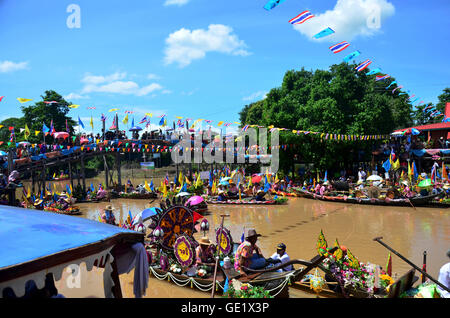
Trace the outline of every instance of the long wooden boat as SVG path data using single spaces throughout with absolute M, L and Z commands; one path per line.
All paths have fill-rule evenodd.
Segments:
M 429 205 L 432 199 L 440 195 L 441 192 L 432 195 L 426 196 L 420 196 L 414 197 L 407 199 L 391 199 L 361 198 L 346 196 L 334 196 L 318 195 L 305 190 L 297 190 L 303 192 L 303 198 L 314 199 L 331 202 L 337 202 L 357 204 L 375 205 L 392 206 L 425 206 Z
M 73 206 L 66 210 L 61 210 L 56 208 L 50 207 L 44 207 L 44 211 L 67 215 L 81 215 L 82 213 L 77 206 Z
M 271 193 L 278 196 L 286 197 L 301 197 L 302 195 L 296 192 L 291 192 L 279 191 L 271 190 Z
M 285 200 L 281 200 L 284 198 L 280 198 L 276 200 L 257 201 L 255 200 L 231 200 L 223 201 L 211 200 L 207 200 L 205 201 L 209 204 L 232 205 L 278 205 L 285 204 L 287 203 L 287 199 Z
M 146 194 L 138 193 L 123 193 L 119 194 L 119 198 L 130 199 L 142 199 L 144 200 L 155 199 L 158 197 L 157 193 L 151 192 L 153 193 L 144 193 Z

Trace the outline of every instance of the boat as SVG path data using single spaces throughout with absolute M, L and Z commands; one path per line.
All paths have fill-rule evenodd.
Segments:
M 212 199 L 206 200 L 207 203 L 210 204 L 233 205 L 277 205 L 286 204 L 288 200 L 289 199 L 280 197 L 278 198 L 273 200 L 257 201 L 253 199 L 254 200 L 235 200 L 219 201 Z
M 55 207 L 47 206 L 45 208 L 44 206 L 44 211 L 56 213 L 60 214 L 71 215 L 81 215 L 82 213 L 79 209 L 79 207 L 77 206 L 72 206 L 65 210 L 62 210 Z
M 314 274 L 305 275 L 302 279 L 293 283 L 292 287 L 308 293 L 314 294 L 319 297 L 334 298 L 398 298 L 402 293 L 411 289 L 418 278 L 415 274 L 415 270 L 413 267 L 396 281 L 391 278 L 389 274 L 392 268 L 386 269 L 388 273 L 384 272 L 381 267 L 374 264 L 360 262 L 347 248 L 339 244 L 337 238 L 334 245 L 334 251 L 328 247 L 328 244 L 321 230 L 316 246 L 319 254 L 325 257 L 321 262 L 317 264 Z M 378 275 L 378 279 L 374 278 Z
M 144 235 L 140 233 L 82 218 L 75 218 L 64 215 L 29 209 L 0 206 L 0 298 L 14 298 L 39 296 L 47 298 L 61 296 L 55 286 L 54 282 L 62 279 L 62 273 L 71 267 L 73 272 L 81 263 L 85 263 L 88 272 L 95 268 L 104 268 L 103 285 L 106 298 L 122 298 L 119 275 L 128 272 L 128 268 L 124 269 L 120 264 L 129 263 L 131 268 L 136 268 L 138 273 L 142 268 L 145 272 L 148 263 L 137 262 L 136 254 L 146 252 L 143 244 Z M 134 282 L 135 297 L 141 297 L 148 284 L 147 275 L 139 277 Z M 80 284 L 79 289 L 88 296 L 92 291 Z
M 147 193 L 140 193 L 136 192 L 128 193 L 121 192 L 118 196 L 119 198 L 132 199 L 145 199 L 143 200 L 155 199 L 158 197 L 157 193 L 153 192 Z
M 287 197 L 285 196 L 290 197 L 300 197 L 301 195 L 295 192 L 290 192 L 280 191 L 270 190 L 272 195 L 273 194 L 278 196 Z
M 335 202 L 349 203 L 358 204 L 375 205 L 390 206 L 428 206 L 434 198 L 438 197 L 442 192 L 426 196 L 418 196 L 410 198 L 393 199 L 387 198 L 383 199 L 354 197 L 343 195 L 333 196 L 323 195 L 319 195 L 302 189 L 296 190 L 302 192 L 304 198 L 322 200 L 322 201 Z
M 261 286 L 274 297 L 287 297 L 289 286 L 292 282 L 299 280 L 324 260 L 325 256 L 316 256 L 311 261 L 295 260 L 268 269 L 258 270 L 245 269 L 249 275 L 244 275 L 235 271 L 233 266 L 226 268 L 224 262 L 220 262 L 217 268 L 217 274 L 215 282 L 213 273 L 201 272 L 202 266 L 195 266 L 195 249 L 199 244 L 193 237 L 196 222 L 194 212 L 184 205 L 180 198 L 175 197 L 172 202 L 168 199 L 160 203 L 161 209 L 156 209 L 153 215 L 146 219 L 151 221 L 149 227 L 152 231 L 147 247 L 150 257 L 150 275 L 160 280 L 170 280 L 178 286 L 196 288 L 207 293 L 213 288 L 218 291 L 224 290 L 226 279 L 230 282 L 236 280 L 240 283 L 247 283 L 253 286 Z M 211 253 L 218 255 L 223 259 L 227 256 L 233 256 L 239 244 L 233 242 L 230 231 L 224 227 L 215 230 L 215 244 L 211 245 Z M 277 272 L 277 270 L 292 264 L 302 264 L 304 267 L 285 272 Z M 217 244 L 219 240 L 221 244 Z

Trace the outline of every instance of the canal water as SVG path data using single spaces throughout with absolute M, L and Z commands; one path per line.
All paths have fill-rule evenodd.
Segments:
M 422 267 L 423 251 L 427 251 L 427 269 L 429 274 L 437 278 L 441 266 L 449 261 L 445 253 L 450 247 L 450 210 L 438 208 L 387 207 L 325 202 L 302 198 L 289 198 L 288 204 L 277 206 L 234 206 L 208 205 L 209 211 L 206 216 L 210 224 L 209 239 L 214 239 L 213 229 L 220 227 L 220 214 L 229 214 L 223 225 L 230 230 L 234 241 L 239 241 L 244 229 L 253 228 L 262 235 L 257 242 L 265 257 L 269 257 L 275 252 L 277 244 L 283 242 L 287 247 L 287 252 L 292 259 L 309 260 L 317 254 L 316 247 L 317 239 L 322 229 L 329 246 L 333 245 L 336 237 L 341 245 L 345 245 L 360 261 L 378 264 L 385 268 L 389 251 L 372 238 L 383 236 L 383 241 L 417 265 Z M 115 209 L 116 220 L 125 220 L 129 211 L 134 215 L 146 208 L 159 205 L 157 201 L 149 204 L 147 200 L 116 199 L 109 202 L 79 204 L 83 218 L 97 220 L 99 214 L 107 204 L 112 204 Z M 210 294 L 186 287 L 179 287 L 168 281 L 160 281 L 151 276 L 149 280 L 149 287 L 145 297 L 162 298 L 209 297 Z M 62 282 L 68 274 L 56 285 L 63 294 L 69 297 L 83 297 L 87 296 L 103 297 L 102 280 L 101 271 L 84 272 L 82 276 L 82 286 L 88 286 L 88 295 L 80 291 L 66 288 Z M 133 272 L 120 276 L 124 297 L 133 297 Z M 393 273 L 399 277 L 409 270 L 410 266 L 394 254 L 392 255 Z M 313 297 L 309 294 L 290 288 L 290 297 Z M 204 233 L 196 233 L 197 240 Z

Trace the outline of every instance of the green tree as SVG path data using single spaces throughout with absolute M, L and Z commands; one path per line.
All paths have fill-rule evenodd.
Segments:
M 43 100 L 35 103 L 35 105 L 22 107 L 23 117 L 29 128 L 31 133 L 29 140 L 32 143 L 39 143 L 43 141 L 43 137 L 42 133 L 36 136 L 34 132 L 38 130 L 42 132 L 43 124 L 50 128 L 51 121 L 53 120 L 53 125 L 56 131 L 66 131 L 66 119 L 68 125 L 70 134 L 74 133 L 73 126 L 77 124 L 72 118 L 67 116 L 70 110 L 69 106 L 70 104 L 63 97 L 53 90 L 45 91 L 45 95 L 41 96 Z M 52 141 L 52 137 L 48 135 L 46 138 L 46 142 Z M 43 101 L 55 101 L 58 103 L 47 104 Z
M 342 63 L 337 65 L 332 65 L 329 70 L 308 71 L 304 69 L 298 71 L 290 70 L 285 73 L 281 87 L 271 89 L 265 99 L 245 106 L 239 114 L 242 124 L 255 124 L 297 130 L 350 135 L 365 135 L 388 134 L 396 129 L 406 127 L 413 123 L 412 107 L 403 96 L 394 95 L 384 88 L 396 79 L 392 77 L 383 82 L 377 82 L 374 75 L 367 76 L 365 71 L 357 73 L 354 69 L 355 65 Z M 356 159 L 357 154 L 362 150 L 367 154 L 366 159 L 370 158 L 372 142 L 363 141 L 359 142 L 351 141 L 322 140 L 319 134 L 297 135 L 283 131 L 280 135 L 280 143 L 289 146 L 280 153 L 280 168 L 285 171 L 292 170 L 292 158 L 295 153 L 305 162 L 313 162 L 318 168 L 340 167 Z

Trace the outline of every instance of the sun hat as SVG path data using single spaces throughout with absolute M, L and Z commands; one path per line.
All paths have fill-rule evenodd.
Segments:
M 257 233 L 255 229 L 249 229 L 247 232 L 246 238 L 255 237 L 255 236 L 257 237 L 261 236 L 261 234 L 257 234 Z
M 107 205 L 105 208 L 105 211 L 111 211 L 111 213 L 114 209 L 111 205 Z
M 284 243 L 280 243 L 277 245 L 277 249 L 280 250 L 285 250 L 286 249 L 286 245 Z
M 43 203 L 43 200 L 39 199 L 35 201 L 37 202 L 34 203 L 35 207 L 37 205 L 39 205 Z
M 199 244 L 202 245 L 208 245 L 208 246 L 212 244 L 208 238 L 209 237 L 203 237 L 199 240 Z

